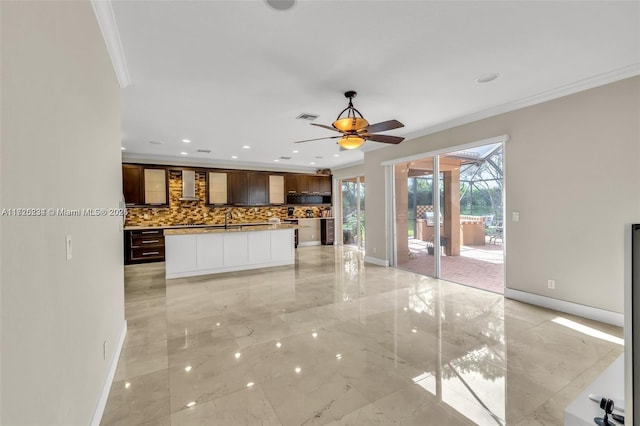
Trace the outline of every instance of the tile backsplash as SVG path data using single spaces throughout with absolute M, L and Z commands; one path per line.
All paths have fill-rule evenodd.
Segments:
M 266 222 L 273 217 L 281 219 L 292 218 L 307 218 L 307 210 L 311 210 L 314 217 L 321 217 L 323 212 L 329 208 L 325 206 L 275 206 L 253 207 L 212 207 L 206 205 L 206 184 L 204 172 L 196 172 L 196 195 L 200 201 L 180 201 L 182 190 L 181 178 L 179 173 L 169 172 L 169 207 L 163 208 L 129 207 L 126 219 L 125 226 L 164 226 L 186 224 L 223 224 L 225 212 L 231 212 L 233 217 L 228 223 Z M 294 207 L 294 215 L 288 216 L 288 207 Z

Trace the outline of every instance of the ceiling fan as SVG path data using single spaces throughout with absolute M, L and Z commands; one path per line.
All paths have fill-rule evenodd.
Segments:
M 370 125 L 358 110 L 353 107 L 352 100 L 358 94 L 354 91 L 348 91 L 343 95 L 350 100 L 347 106 L 338 116 L 335 122 L 330 126 L 313 123 L 309 124 L 335 131 L 340 132 L 341 136 L 331 136 L 320 138 L 297 141 L 293 143 L 301 143 L 325 139 L 336 139 L 340 138 L 337 143 L 341 146 L 341 149 L 355 149 L 359 147 L 367 140 L 384 143 L 394 144 L 398 144 L 404 140 L 404 138 L 395 136 L 375 134 L 377 132 L 382 132 L 403 127 L 405 126 L 397 120 L 390 120 Z

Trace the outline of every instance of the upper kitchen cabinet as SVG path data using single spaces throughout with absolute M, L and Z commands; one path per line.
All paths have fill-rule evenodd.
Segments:
M 296 175 L 297 193 L 301 194 L 305 194 L 310 192 L 310 176 L 308 175 L 298 174 L 300 175 Z
M 309 193 L 312 194 L 319 194 L 320 192 L 320 177 L 318 176 L 309 176 L 308 179 L 309 184 L 308 185 Z
M 168 189 L 167 182 L 168 182 L 166 169 L 156 169 L 144 168 L 144 203 L 150 205 L 164 205 L 168 204 Z
M 283 175 L 269 175 L 269 204 L 285 204 L 285 180 Z
M 158 167 L 150 167 L 138 165 L 125 164 L 122 166 L 123 180 L 123 193 L 126 205 L 168 206 L 168 186 L 167 169 Z
M 122 171 L 123 193 L 126 204 L 143 204 L 143 174 L 142 167 L 134 165 L 126 164 L 122 166 Z
M 290 194 L 294 194 L 297 193 L 297 175 L 293 174 L 286 174 L 285 177 L 285 189 L 286 193 Z
M 233 205 L 248 205 L 249 201 L 248 180 L 248 173 L 244 171 L 235 171 L 227 173 L 228 191 L 228 204 Z
M 207 186 L 208 184 L 208 204 L 221 205 L 226 205 L 228 202 L 228 181 L 226 172 L 209 172 L 208 175 Z
M 323 175 L 325 176 L 319 176 L 319 192 L 322 194 L 326 195 L 330 195 L 332 192 L 332 180 L 331 176 Z
M 252 206 L 262 206 L 268 204 L 268 196 L 269 192 L 268 176 L 266 173 L 256 172 L 248 172 L 248 204 Z

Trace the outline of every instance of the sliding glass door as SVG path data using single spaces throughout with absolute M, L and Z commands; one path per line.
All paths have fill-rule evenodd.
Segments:
M 503 180 L 502 143 L 494 143 L 394 164 L 395 258 L 398 267 L 419 273 L 487 290 L 502 293 L 504 288 L 503 213 Z

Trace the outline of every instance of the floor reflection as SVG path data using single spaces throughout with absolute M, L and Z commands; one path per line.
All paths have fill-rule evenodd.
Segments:
M 321 425 L 447 425 L 562 424 L 562 409 L 622 352 L 621 329 L 507 300 L 499 295 L 407 272 L 364 263 L 361 252 L 347 248 L 322 246 L 297 249 L 297 266 L 164 281 L 161 264 L 126 266 L 126 309 L 128 332 L 103 420 L 103 425 L 253 425 Z

